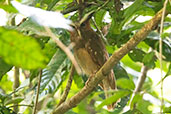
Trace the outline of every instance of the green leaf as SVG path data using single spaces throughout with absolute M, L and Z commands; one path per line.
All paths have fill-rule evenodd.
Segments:
M 124 68 L 123 68 L 119 63 L 115 65 L 114 68 L 114 72 L 116 79 L 123 78 L 129 78 L 128 74 Z
M 127 20 L 133 16 L 133 13 L 134 15 L 136 11 L 137 12 L 140 8 L 141 7 L 143 2 L 145 1 L 143 0 L 135 0 L 135 2 L 124 11 L 124 18 L 125 16 L 124 22 L 129 21 Z
M 3 75 L 7 73 L 12 67 L 12 65 L 10 65 L 4 62 L 4 60 L 0 58 L 0 81 L 2 79 Z
M 138 62 L 142 62 L 143 58 L 145 54 L 145 52 L 140 49 L 135 49 L 133 50 L 128 53 L 128 55 L 133 61 Z
M 97 106 L 97 110 L 99 110 L 104 106 L 109 104 L 113 104 L 111 103 L 115 102 L 121 98 L 126 96 L 130 94 L 131 92 L 127 90 L 118 90 L 120 91 L 116 91 L 113 96 L 110 97 L 104 100 L 101 104 Z
M 59 1 L 60 0 L 54 0 L 50 3 L 49 4 L 47 10 L 51 10 Z
M 149 110 L 149 106 L 153 104 L 152 103 L 148 101 L 141 99 L 143 100 L 139 100 L 137 104 L 137 109 L 139 110 L 144 114 L 152 114 L 152 110 Z
M 163 112 L 164 113 L 171 113 L 171 106 L 169 107 L 164 107 Z
M 121 78 L 117 80 L 117 86 L 123 89 L 127 89 L 132 90 L 135 88 L 135 85 L 133 81 L 129 79 L 123 78 Z
M 144 65 L 150 68 L 154 68 L 155 66 L 155 52 L 151 51 L 153 52 L 150 52 L 144 56 L 143 61 Z
M 18 12 L 12 5 L 8 5 L 0 4 L 0 8 L 4 9 L 6 11 L 12 13 L 10 12 L 14 13 L 17 13 Z
M 8 99 L 7 102 L 6 100 L 4 104 L 7 105 L 17 103 L 19 103 L 25 99 L 22 97 L 16 97 L 12 99 Z
M 84 87 L 84 83 L 82 77 L 77 74 L 75 75 L 74 76 L 74 81 L 78 88 L 83 88 Z
M 66 61 L 67 57 L 63 51 L 59 49 L 58 49 L 47 66 L 44 70 L 43 68 L 42 78 L 40 90 L 42 91 L 40 92 L 42 95 L 46 95 L 47 93 L 51 93 L 57 90 L 57 88 L 61 85 L 62 81 L 62 76 L 66 76 L 63 71 L 63 68 L 67 65 Z
M 164 39 L 162 42 L 162 53 L 164 57 L 163 60 L 167 61 L 171 61 L 171 42 L 168 41 Z M 153 48 L 155 50 L 159 52 L 159 41 L 158 37 L 159 39 L 158 33 L 156 36 L 153 32 L 153 34 L 151 33 L 148 37 L 148 38 L 144 40 L 146 44 L 147 44 Z
M 127 55 L 123 57 L 121 61 L 123 62 L 123 64 L 139 72 L 141 71 L 141 65 L 140 64 L 136 64 L 136 63 L 131 60 L 133 59 L 129 59 L 131 58 Z
M 42 51 L 39 44 L 36 41 L 36 40 L 28 36 L 25 36 L 17 32 L 17 31 L 5 29 L 6 28 L 0 28 L 0 55 L 6 63 L 17 66 L 17 67 L 21 67 L 25 69 L 33 69 L 44 68 L 48 59 L 42 52 Z
M 131 102 L 130 105 L 130 109 L 133 109 L 135 104 L 140 100 L 142 100 L 143 96 L 139 93 L 135 94 L 135 95 L 131 100 L 130 98 Z M 130 102 L 130 101 L 129 100 L 129 102 Z
M 6 93 L 8 93 L 12 91 L 13 90 L 12 87 L 13 83 L 9 77 L 7 76 L 9 75 L 4 75 L 1 80 L 0 83 L 0 87 L 3 91 L 4 89 Z M 0 91 L 0 93 L 1 93 L 1 92 Z

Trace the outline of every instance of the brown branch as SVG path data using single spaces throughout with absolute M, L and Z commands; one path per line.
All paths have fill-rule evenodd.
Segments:
M 148 69 L 148 67 L 147 66 L 143 66 L 142 69 L 142 73 L 141 71 L 142 74 L 139 78 L 137 82 L 136 89 L 135 87 L 134 93 L 137 94 L 135 93 L 140 92 L 143 85 L 145 81 L 147 75 Z
M 135 88 L 130 100 L 130 103 L 129 104 L 131 105 L 134 98 L 137 93 L 140 92 L 143 85 L 145 81 L 147 74 L 148 70 L 149 70 L 147 66 L 142 66 L 141 71 L 141 75 L 138 80 L 136 86 L 136 88 Z M 134 104 L 134 109 L 136 106 L 136 104 Z
M 147 35 L 157 26 L 161 19 L 162 15 L 162 13 L 163 9 L 159 11 L 148 23 L 143 26 L 141 30 L 136 33 L 126 44 L 115 52 L 101 68 L 96 74 L 93 78 L 92 76 L 90 81 L 76 94 L 68 100 L 67 101 L 63 103 L 52 112 L 52 114 L 62 114 L 66 112 L 70 109 L 74 107 L 79 103 L 87 96 L 89 95 L 101 80 L 105 78 L 105 77 L 110 71 L 113 67 L 115 65 L 120 61 L 122 57 L 126 55 L 130 50 L 136 47 L 136 45 L 146 38 Z
M 69 77 L 66 87 L 64 91 L 61 99 L 60 100 L 58 105 L 57 106 L 57 107 L 65 101 L 67 97 L 70 90 L 73 78 L 75 70 L 74 66 L 72 65 Z
M 38 82 L 37 92 L 36 96 L 36 100 L 34 105 L 33 112 L 32 114 L 36 114 L 37 107 L 38 103 L 39 96 L 40 86 L 42 74 L 42 70 L 40 70 L 40 72 Z

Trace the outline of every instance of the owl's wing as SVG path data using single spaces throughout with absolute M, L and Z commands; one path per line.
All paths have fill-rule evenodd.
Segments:
M 105 46 L 103 42 L 97 34 L 97 32 L 96 34 L 93 30 L 87 34 L 92 37 L 87 39 L 89 40 L 86 40 L 85 47 L 89 53 L 95 63 L 100 67 L 106 62 L 108 58 L 108 54 L 105 48 Z

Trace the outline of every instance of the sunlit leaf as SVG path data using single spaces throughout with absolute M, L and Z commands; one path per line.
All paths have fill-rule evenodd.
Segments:
M 139 110 L 144 114 L 152 114 L 152 110 L 149 110 L 149 106 L 153 104 L 152 103 L 148 101 L 141 99 L 143 100 L 139 100 L 137 104 L 137 109 Z
M 171 113 L 171 106 L 169 107 L 164 107 L 163 112 L 164 113 Z
M 135 88 L 135 85 L 133 81 L 129 79 L 123 78 L 121 78 L 117 80 L 117 86 L 123 89 L 127 89 L 132 90 Z
M 1 5 L 0 3 L 0 8 L 4 9 L 6 11 L 12 13 L 10 12 L 15 13 L 17 13 L 17 11 L 13 6 L 9 5 L 3 5 L 5 4 Z
M 110 104 L 117 101 L 117 100 L 130 94 L 131 92 L 127 90 L 118 90 L 120 91 L 116 91 L 113 96 L 110 97 L 106 99 L 99 105 L 98 104 L 97 110 L 101 109 L 103 106 Z
M 137 71 L 141 71 L 141 65 L 139 64 L 137 64 L 130 59 L 129 56 L 127 56 L 127 55 L 123 57 L 121 61 L 123 62 L 123 64 Z
M 44 54 L 43 54 L 39 44 L 37 43 L 35 39 L 31 38 L 32 37 L 25 36 L 17 32 L 12 30 L 8 30 L 4 28 L 0 28 L 0 55 L 4 60 L 6 63 L 27 69 L 34 69 L 41 68 L 45 67 L 47 60 L 48 60 Z

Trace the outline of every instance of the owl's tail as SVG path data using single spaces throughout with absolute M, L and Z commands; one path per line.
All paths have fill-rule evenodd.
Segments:
M 109 91 L 113 90 L 117 90 L 115 78 L 113 70 L 111 70 L 111 72 L 106 78 L 102 80 L 102 84 L 101 84 L 103 89 L 105 93 L 105 97 L 108 98 L 114 94 L 109 92 Z M 117 102 L 115 102 L 107 106 L 108 110 L 110 111 L 114 109 Z

